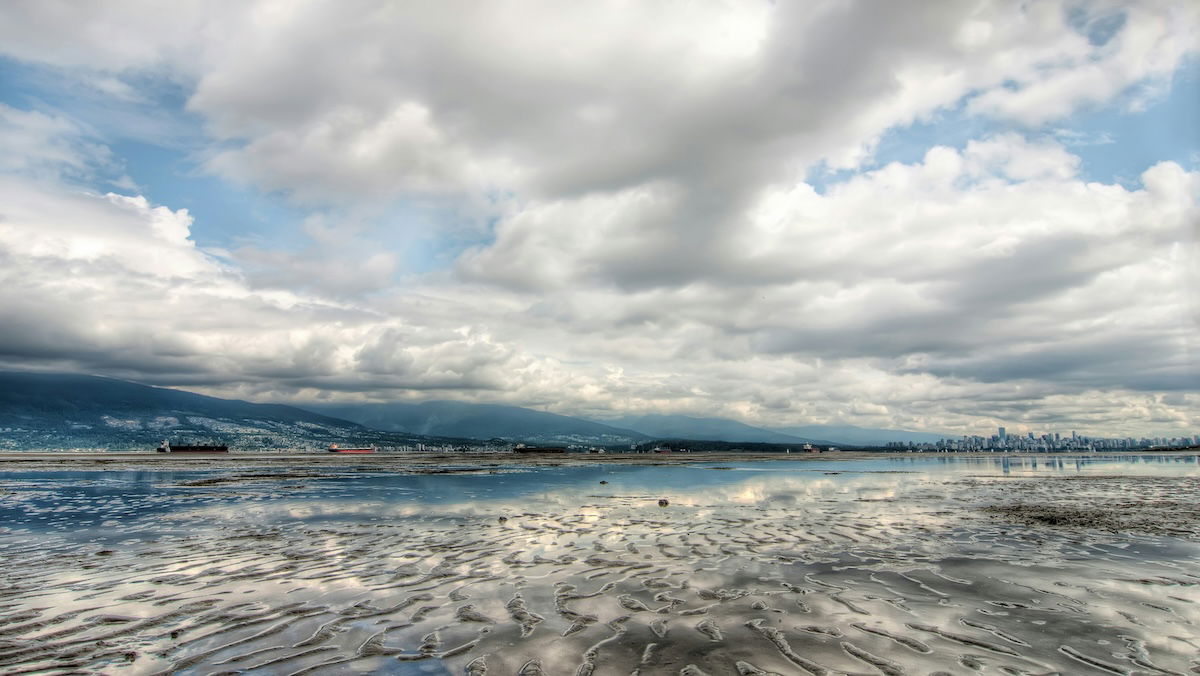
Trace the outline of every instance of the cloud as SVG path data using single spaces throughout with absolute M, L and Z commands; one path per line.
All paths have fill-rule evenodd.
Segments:
M 468 254 L 462 261 L 473 277 L 539 293 L 526 320 L 537 332 L 572 331 L 572 350 L 620 366 L 624 376 L 657 372 L 658 379 L 632 407 L 695 407 L 712 414 L 708 400 L 765 402 L 749 414 L 769 419 L 818 415 L 840 394 L 859 404 L 899 401 L 914 384 L 964 397 L 954 405 L 964 411 L 977 398 L 982 412 L 999 390 L 1023 391 L 1026 402 L 1059 393 L 1160 391 L 1196 391 L 1194 292 L 1188 260 L 1198 253 L 1188 234 L 1199 218 L 1200 176 L 1167 162 L 1145 171 L 1139 189 L 1087 182 L 1075 175 L 1079 160 L 1054 143 L 1032 143 L 1012 134 L 970 142 L 963 151 L 934 147 L 921 163 L 890 165 L 862 174 L 819 194 L 805 183 L 774 186 L 745 214 L 721 252 L 704 261 L 691 250 L 683 258 L 698 268 L 697 281 L 687 285 L 629 288 L 629 270 L 678 263 L 638 234 L 659 207 L 652 198 L 622 194 L 605 206 L 593 195 L 514 215 L 497 225 L 497 244 Z M 697 397 L 669 384 L 676 378 L 707 394 Z M 786 399 L 796 407 L 782 415 L 772 412 Z M 851 376 L 859 371 L 872 374 L 865 382 Z
M 682 184 L 688 191 L 674 217 L 676 227 L 695 221 L 716 202 L 743 203 L 765 174 L 821 161 L 849 169 L 864 161 L 881 133 L 965 100 L 976 113 L 1032 124 L 1064 117 L 1082 105 L 1104 102 L 1145 79 L 1166 77 L 1195 46 L 1195 12 L 1175 3 L 1132 7 L 1112 39 L 1098 46 L 1070 24 L 1070 13 L 1057 3 L 884 7 L 871 3 L 792 8 L 787 6 L 696 4 L 679 11 L 652 6 L 628 7 L 490 4 L 404 10 L 364 2 L 356 20 L 340 20 L 316 4 L 282 13 L 266 26 L 250 21 L 252 35 L 232 41 L 200 79 L 188 107 L 212 120 L 215 134 L 235 144 L 214 161 L 213 168 L 272 189 L 291 190 L 301 198 L 332 201 L 390 195 L 473 193 L 501 188 L 536 198 L 619 191 L 661 183 Z
M 304 233 L 311 244 L 299 250 L 284 250 L 277 245 L 273 247 L 264 243 L 247 243 L 230 252 L 230 256 L 242 270 L 252 287 L 313 292 L 336 298 L 355 298 L 389 287 L 395 283 L 399 258 L 396 252 L 380 248 L 366 237 L 363 225 L 352 222 L 332 222 L 324 214 L 315 214 L 305 220 Z
M 1123 18 L 1111 39 L 1096 45 L 1084 35 L 1076 34 L 1075 40 L 1088 40 L 1074 49 L 1044 56 L 1012 76 L 1012 86 L 992 89 L 972 99 L 968 107 L 975 112 L 1009 118 L 1033 125 L 1064 117 L 1080 106 L 1103 103 L 1138 85 L 1156 86 L 1169 79 L 1182 60 L 1195 51 L 1200 37 L 1200 10 L 1188 3 L 1155 2 L 1122 6 L 1122 13 L 1084 17 L 1084 24 L 1115 16 Z M 1042 20 L 1040 28 L 1049 28 L 1053 21 Z M 1093 7 L 1103 12 L 1103 5 L 1098 4 Z
M 123 376 L 156 383 L 210 386 L 212 391 L 263 388 L 294 394 L 305 387 L 337 391 L 457 389 L 463 391 L 500 388 L 507 382 L 505 374 L 527 363 L 514 363 L 513 351 L 474 331 L 422 325 L 332 300 L 285 290 L 256 288 L 239 269 L 198 249 L 189 234 L 193 219 L 187 212 L 150 204 L 144 197 L 91 193 L 61 182 L 39 182 L 8 176 L 0 178 L 0 201 L 5 205 L 0 227 L 0 309 L 6 318 L 0 331 L 0 361 L 10 366 L 43 366 Z
M 85 173 L 97 165 L 106 164 L 110 159 L 110 153 L 106 147 L 91 140 L 91 135 L 77 123 L 65 117 L 29 110 L 22 110 L 0 103 L 0 147 L 5 149 L 0 156 L 0 171 L 43 175 L 76 174 Z
M 207 119 L 211 135 L 225 143 L 209 166 L 224 175 L 317 202 L 515 190 L 532 197 L 622 190 L 661 181 L 687 183 L 700 203 L 712 191 L 740 203 L 764 174 L 821 161 L 852 169 L 864 160 L 882 133 L 962 102 L 975 113 L 1033 124 L 1064 117 L 1081 106 L 1101 103 L 1140 83 L 1165 78 L 1197 47 L 1197 11 L 1185 3 L 1144 3 L 1112 11 L 1105 5 L 983 3 L 880 7 L 878 3 L 833 3 L 804 8 L 764 3 L 695 3 L 685 6 L 536 3 L 445 3 L 414 7 L 362 0 L 345 3 L 173 3 L 168 10 L 152 3 L 92 3 L 85 9 L 53 2 L 19 4 L 6 11 L 5 51 L 19 58 L 73 68 L 163 72 L 193 87 L 187 108 Z M 1113 33 L 1105 42 L 1092 40 L 1100 23 Z M 678 220 L 695 219 L 697 209 L 682 209 Z
M 1200 426 L 1196 376 L 1198 174 L 1170 162 L 1157 164 L 1126 186 L 1085 181 L 1078 156 L 1039 127 L 1070 128 L 1071 113 L 1161 86 L 1196 49 L 1197 10 L 1184 3 L 1078 6 L 1074 3 L 816 4 L 445 3 L 409 6 L 359 0 L 333 3 L 21 3 L 0 9 L 0 50 L 12 58 L 53 68 L 116 100 L 154 106 L 140 82 L 172 82 L 206 134 L 202 165 L 221 178 L 287 198 L 311 211 L 288 242 L 245 241 L 218 255 L 195 246 L 189 211 L 159 204 L 123 179 L 117 195 L 89 188 L 111 152 L 87 125 L 68 116 L 0 106 L 0 171 L 0 312 L 0 357 L 10 363 L 77 368 L 261 399 L 450 397 L 546 406 L 560 412 L 600 416 L 651 411 L 727 416 L 764 424 L 839 422 L 952 431 L 1068 419 L 1113 432 Z M 380 216 L 398 205 L 443 214 L 442 232 L 478 229 L 446 269 L 408 275 L 388 230 L 406 228 Z M 1016 132 L 983 132 L 960 148 L 934 146 L 919 161 L 874 166 L 871 154 L 882 135 L 952 110 Z M 844 169 L 846 178 L 817 188 L 803 179 L 812 168 Z
M 19 59 L 66 68 L 101 69 L 111 71 L 163 67 L 176 58 L 181 63 L 187 59 L 186 51 L 197 46 L 196 39 L 206 25 L 215 26 L 225 19 L 236 17 L 240 11 L 236 3 L 224 3 L 221 14 L 205 17 L 205 3 L 195 2 L 173 3 L 169 6 L 142 0 L 90 3 L 82 7 L 66 0 L 47 0 L 43 2 L 26 2 L 14 3 L 4 8 L 4 22 L 0 23 L 0 43 L 4 44 L 4 52 Z

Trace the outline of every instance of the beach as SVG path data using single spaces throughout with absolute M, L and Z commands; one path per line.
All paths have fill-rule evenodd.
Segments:
M 764 458 L 731 455 L 401 456 L 340 457 L 329 455 L 185 458 L 107 454 L 0 457 L 0 551 L 7 565 L 0 593 L 0 669 L 5 672 L 481 674 L 1194 673 L 1200 670 L 1200 467 L 1193 453 L 1094 456 L 949 456 L 813 454 Z

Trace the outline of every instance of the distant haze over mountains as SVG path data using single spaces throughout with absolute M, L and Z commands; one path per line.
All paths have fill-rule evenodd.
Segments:
M 512 406 L 441 401 L 432 401 L 418 404 L 396 403 L 371 403 L 308 406 L 313 410 L 362 424 L 376 429 L 416 434 L 463 437 L 477 439 L 503 438 L 518 441 L 532 441 L 562 443 L 625 444 L 647 440 L 647 435 L 635 431 L 577 418 Z
M 0 449 L 49 448 L 144 448 L 166 437 L 178 442 L 220 440 L 245 448 L 318 448 L 336 440 L 394 445 L 463 439 L 486 440 L 498 438 L 516 442 L 621 446 L 660 439 L 784 444 L 881 445 L 890 441 L 936 441 L 941 435 L 923 433 L 828 425 L 816 425 L 769 429 L 725 419 L 653 414 L 600 422 L 513 406 L 456 402 L 325 404 L 297 406 L 252 403 L 86 375 L 9 372 L 0 372 Z
M 835 440 L 842 445 L 881 446 L 890 442 L 900 442 L 931 443 L 946 438 L 951 438 L 955 436 L 946 434 L 914 432 L 901 430 L 875 429 L 844 425 L 808 425 L 791 427 L 773 428 L 778 432 L 798 436 Z
M 936 441 L 940 435 L 891 430 L 873 430 L 848 426 L 814 426 L 774 429 L 756 427 L 733 420 L 657 414 L 627 417 L 600 422 L 513 406 L 445 401 L 433 401 L 415 404 L 399 403 L 325 404 L 304 405 L 309 409 L 376 429 L 414 434 L 459 437 L 484 440 L 493 438 L 544 443 L 623 444 L 657 439 L 700 440 L 753 443 L 844 445 L 881 445 L 889 441 Z
M 351 426 L 347 422 L 286 405 L 254 403 L 216 398 L 175 389 L 155 387 L 120 380 L 84 375 L 16 372 L 0 372 L 0 421 L 8 423 L 47 419 L 63 422 L 89 423 L 108 418 L 176 413 L 215 418 L 252 418 L 292 423 L 304 422 L 340 426 Z
M 734 420 L 711 418 L 700 418 L 678 415 L 653 414 L 619 419 L 612 424 L 635 430 L 651 437 L 677 439 L 709 440 L 734 442 L 791 443 L 831 443 L 823 441 L 752 426 Z

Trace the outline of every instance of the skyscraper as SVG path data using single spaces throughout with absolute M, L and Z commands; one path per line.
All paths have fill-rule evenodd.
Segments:
M 998 433 L 999 438 L 1002 442 L 1007 440 L 1006 430 L 1005 427 L 1000 426 Z

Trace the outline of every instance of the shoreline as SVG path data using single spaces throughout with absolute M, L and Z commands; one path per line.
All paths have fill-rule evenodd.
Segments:
M 1037 458 L 1052 459 L 1180 455 L 1200 455 L 1200 448 L 1133 451 L 1032 453 L 1024 452 L 975 452 L 929 453 L 845 451 L 814 453 L 748 453 L 704 452 L 661 454 L 593 454 L 577 453 L 555 454 L 469 453 L 385 453 L 354 455 L 323 453 L 265 453 L 161 454 L 153 452 L 108 452 L 36 451 L 0 453 L 0 472 L 27 466 L 37 468 L 83 468 L 122 465 L 144 468 L 206 468 L 237 467 L 249 465 L 291 467 L 300 466 L 346 466 L 392 468 L 469 465 L 482 468 L 575 466 L 600 464 L 649 466 L 658 465 L 776 461 L 781 462 L 847 461 L 889 458 L 967 458 L 976 459 Z

